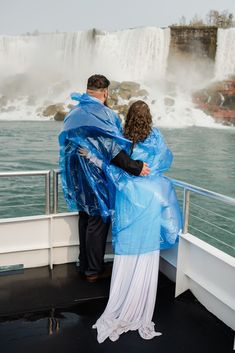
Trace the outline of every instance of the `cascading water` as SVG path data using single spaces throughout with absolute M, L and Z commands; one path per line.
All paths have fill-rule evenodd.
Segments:
M 39 68 L 43 68 L 47 71 L 57 72 L 77 83 L 81 78 L 86 78 L 95 71 L 103 72 L 107 75 L 112 75 L 113 79 L 143 81 L 153 76 L 157 78 L 164 77 L 166 67 L 170 37 L 170 29 L 148 28 L 141 28 L 110 33 L 94 30 L 67 34 L 69 33 L 48 34 L 33 36 L 19 36 L 15 37 L 5 36 L 0 36 L 0 49 L 1 55 L 0 64 L 1 74 L 18 74 L 27 72 L 32 73 Z
M 148 27 L 112 32 L 93 30 L 74 33 L 64 33 L 44 34 L 33 36 L 0 36 L 0 94 L 6 97 L 0 113 L 0 119 L 43 119 L 40 108 L 52 103 L 65 101 L 71 91 L 77 90 L 84 91 L 86 81 L 89 76 L 95 73 L 102 73 L 112 80 L 123 81 L 138 81 L 149 93 L 147 100 L 153 113 L 154 120 L 157 125 L 172 126 L 204 125 L 209 126 L 213 124 L 213 120 L 201 111 L 195 108 L 191 100 L 191 88 L 178 83 L 178 77 L 174 83 L 173 93 L 169 88 L 167 65 L 170 41 L 170 29 L 163 29 L 152 27 Z
M 228 29 L 218 29 L 217 40 L 217 50 L 216 54 L 215 73 L 215 78 L 218 80 L 228 79 L 230 77 L 235 75 L 235 28 L 232 28 Z

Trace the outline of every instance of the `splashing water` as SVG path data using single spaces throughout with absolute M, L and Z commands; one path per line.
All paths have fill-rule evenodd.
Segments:
M 94 73 L 102 73 L 112 80 L 123 81 L 129 80 L 139 82 L 149 93 L 147 100 L 151 108 L 155 124 L 162 126 L 179 127 L 196 125 L 201 126 L 214 126 L 214 120 L 201 111 L 195 108 L 190 97 L 195 80 L 189 80 L 191 86 L 179 84 L 179 76 L 184 80 L 184 74 L 176 75 L 173 92 L 168 88 L 169 78 L 167 68 L 170 40 L 170 29 L 162 29 L 154 27 L 146 27 L 113 32 L 109 32 L 94 30 L 72 33 L 60 33 L 23 36 L 0 36 L 0 94 L 7 97 L 7 101 L 0 111 L 0 120 L 34 120 L 45 119 L 42 115 L 43 106 L 59 102 L 65 102 L 71 91 L 84 91 L 87 78 Z

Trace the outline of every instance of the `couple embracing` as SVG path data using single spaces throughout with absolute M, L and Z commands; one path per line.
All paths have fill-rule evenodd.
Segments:
M 65 120 L 62 132 L 59 137 L 60 147 L 60 165 L 64 195 L 70 209 L 79 211 L 80 271 L 87 281 L 93 282 L 103 278 L 107 275 L 103 260 L 108 232 L 111 223 L 114 258 L 109 298 L 106 308 L 92 328 L 97 328 L 99 344 L 109 337 L 113 341 L 117 340 L 121 334 L 130 330 L 137 330 L 142 338 L 149 339 L 162 334 L 156 331 L 152 320 L 157 290 L 160 251 L 174 246 L 182 227 L 180 210 L 172 182 L 162 174 L 170 168 L 173 158 L 172 154 L 159 130 L 152 127 L 152 118 L 149 107 L 145 102 L 138 100 L 130 106 L 123 128 L 117 114 L 107 107 L 109 79 L 101 75 L 93 75 L 88 80 L 86 93 L 81 95 L 76 93 L 71 96 L 80 103 L 69 113 Z

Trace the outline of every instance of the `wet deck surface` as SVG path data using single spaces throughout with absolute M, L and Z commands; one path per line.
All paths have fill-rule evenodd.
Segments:
M 156 324 L 156 329 L 164 334 L 149 341 L 142 340 L 136 332 L 129 332 L 121 336 L 118 341 L 114 343 L 108 340 L 101 344 L 96 342 L 96 331 L 91 328 L 93 324 L 104 310 L 107 299 L 109 287 L 109 280 L 104 280 L 94 284 L 87 283 L 81 279 L 74 264 L 56 266 L 51 274 L 48 268 L 32 269 L 26 270 L 22 273 L 11 275 L 0 276 L 0 353 L 65 353 L 100 353 L 117 353 L 121 352 L 150 353 L 233 353 L 234 332 L 207 311 L 193 296 L 190 292 L 186 292 L 178 298 L 174 299 L 174 284 L 165 277 L 160 274 L 157 299 L 153 320 Z

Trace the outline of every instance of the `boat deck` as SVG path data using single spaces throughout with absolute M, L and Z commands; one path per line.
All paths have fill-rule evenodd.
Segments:
M 121 336 L 118 341 L 114 343 L 108 340 L 101 344 L 96 342 L 96 330 L 91 329 L 92 325 L 103 311 L 107 302 L 109 287 L 109 280 L 104 280 L 93 284 L 85 282 L 80 277 L 75 264 L 56 265 L 52 271 L 47 267 L 32 269 L 27 269 L 23 271 L 1 274 L 0 279 L 0 353 L 7 353 L 65 353 L 107 353 L 115 353 L 131 351 L 137 353 L 147 352 L 162 353 L 233 353 L 234 332 L 205 309 L 195 298 L 192 294 L 188 291 L 176 299 L 174 297 L 174 284 L 160 273 L 157 300 L 153 320 L 156 324 L 156 329 L 164 334 L 149 341 L 142 340 L 136 332 L 129 332 Z

